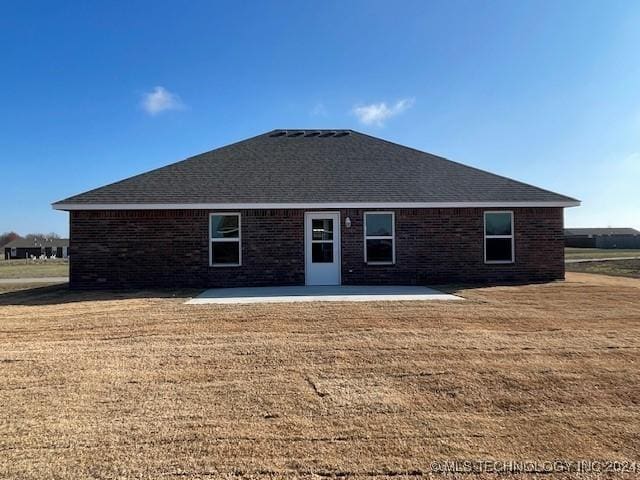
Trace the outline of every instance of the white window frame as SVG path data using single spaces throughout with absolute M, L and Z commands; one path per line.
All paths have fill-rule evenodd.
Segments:
M 242 265 L 242 235 L 241 214 L 238 212 L 213 212 L 209 214 L 208 222 L 209 220 L 209 266 L 218 268 L 227 267 L 238 267 Z M 212 225 L 212 216 L 238 216 L 238 238 L 213 238 Z M 213 242 L 237 242 L 239 250 L 238 263 L 213 263 Z
M 10 257 L 16 257 L 17 255 L 17 248 L 15 247 L 11 247 L 10 252 Z
M 514 215 L 513 211 L 499 210 L 484 211 L 483 218 L 484 242 L 484 264 L 511 264 L 515 263 L 515 230 Z M 507 213 L 510 215 L 511 227 L 511 235 L 487 235 L 486 228 L 486 220 L 487 214 L 497 214 L 500 213 Z M 502 238 L 507 238 L 511 239 L 511 260 L 487 260 L 487 239 L 499 239 Z
M 364 255 L 365 263 L 369 265 L 395 265 L 396 261 L 395 242 L 395 211 L 370 211 L 368 212 L 364 212 L 363 221 L 364 247 Z M 367 257 L 367 240 L 392 240 L 392 262 L 385 262 L 369 261 Z M 386 214 L 391 215 L 392 221 L 392 236 L 367 236 L 367 215 Z

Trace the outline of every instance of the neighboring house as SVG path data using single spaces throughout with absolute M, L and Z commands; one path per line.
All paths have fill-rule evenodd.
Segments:
M 568 228 L 564 230 L 565 240 L 566 247 L 589 248 L 618 249 L 640 249 L 640 231 L 630 228 Z
M 4 256 L 5 260 L 12 259 L 22 259 L 29 258 L 33 256 L 38 257 L 42 255 L 49 257 L 55 256 L 58 258 L 68 258 L 69 239 L 17 239 L 10 242 L 4 246 Z
M 563 207 L 578 206 L 580 201 L 439 157 L 350 130 L 276 130 L 54 203 L 53 208 L 70 212 L 71 251 L 70 284 L 72 288 L 130 288 L 160 286 L 234 287 L 243 286 L 316 284 L 433 284 L 455 282 L 522 282 L 555 280 L 564 277 Z

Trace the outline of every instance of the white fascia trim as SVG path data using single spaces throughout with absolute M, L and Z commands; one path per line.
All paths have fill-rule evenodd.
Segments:
M 52 209 L 65 211 L 80 210 L 234 210 L 267 209 L 339 209 L 403 208 L 488 208 L 541 207 L 572 207 L 581 205 L 579 201 L 555 201 L 521 202 L 516 201 L 512 202 L 353 202 L 331 203 L 191 203 L 161 204 L 157 203 L 145 204 L 68 204 L 56 203 L 52 204 Z

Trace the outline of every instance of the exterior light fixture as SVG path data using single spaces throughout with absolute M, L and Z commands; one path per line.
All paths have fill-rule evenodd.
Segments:
M 346 217 L 345 220 L 345 226 L 346 228 L 350 228 L 351 226 L 351 219 L 348 217 Z

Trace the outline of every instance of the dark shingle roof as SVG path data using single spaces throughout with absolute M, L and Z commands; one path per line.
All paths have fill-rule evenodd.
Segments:
M 350 130 L 276 130 L 201 154 L 173 164 L 68 198 L 54 204 L 54 208 L 67 209 L 88 205 L 163 204 L 352 203 L 520 202 L 556 202 L 578 204 L 574 199 L 448 160 L 444 158 Z
M 4 248 L 27 248 L 50 247 L 54 248 L 61 247 L 69 247 L 69 239 L 54 239 L 17 239 L 10 242 L 5 245 L 4 244 Z
M 565 236 L 569 236 L 608 235 L 640 235 L 640 231 L 636 230 L 632 228 L 566 228 L 564 231 Z

